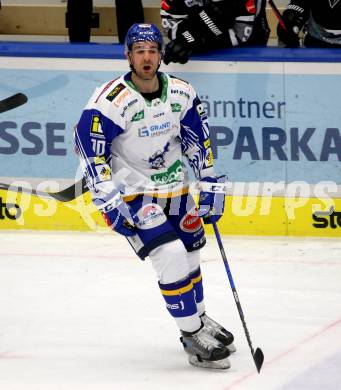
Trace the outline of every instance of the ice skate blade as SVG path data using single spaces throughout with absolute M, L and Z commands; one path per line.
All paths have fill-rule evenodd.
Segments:
M 189 355 L 188 358 L 189 363 L 194 366 L 204 368 L 214 369 L 223 370 L 227 369 L 231 367 L 231 365 L 228 358 L 223 359 L 215 361 L 199 360 L 196 355 Z
M 232 343 L 226 346 L 228 349 L 230 353 L 232 353 L 236 352 L 236 348 L 234 344 L 235 343 Z

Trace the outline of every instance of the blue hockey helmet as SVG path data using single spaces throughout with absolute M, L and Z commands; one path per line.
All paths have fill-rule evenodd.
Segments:
M 126 35 L 125 42 L 125 51 L 131 51 L 133 43 L 138 42 L 156 42 L 160 51 L 164 50 L 163 49 L 163 38 L 161 33 L 159 29 L 154 24 L 134 23 L 129 29 Z

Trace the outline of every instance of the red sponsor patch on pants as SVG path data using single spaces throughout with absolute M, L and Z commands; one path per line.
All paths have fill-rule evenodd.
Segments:
M 255 0 L 248 0 L 246 4 L 246 8 L 247 10 L 250 14 L 254 14 L 256 13 L 256 9 Z

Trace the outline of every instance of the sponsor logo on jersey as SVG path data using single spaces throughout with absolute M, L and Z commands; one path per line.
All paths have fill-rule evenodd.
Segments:
M 133 122 L 139 121 L 143 119 L 144 119 L 144 110 L 142 110 L 134 114 L 131 120 Z
M 182 107 L 181 106 L 179 103 L 173 103 L 172 102 L 171 107 L 172 112 L 181 112 Z
M 157 118 L 165 115 L 164 112 L 160 112 L 160 113 L 155 114 L 154 113 L 153 118 Z
M 106 84 L 106 85 L 98 96 L 96 100 L 95 99 L 95 103 L 97 103 L 99 99 L 102 95 L 102 94 L 106 92 L 111 85 L 118 79 L 116 78 L 117 79 L 112 80 Z
M 13 220 L 19 219 L 22 213 L 21 209 L 19 205 L 14 203 L 9 203 L 3 202 L 2 197 L 0 197 L 0 220 L 4 220 L 6 218 Z
M 138 226 L 141 229 L 147 229 L 154 228 L 161 225 L 166 222 L 166 217 L 160 205 L 156 204 L 148 204 L 144 206 L 138 211 L 137 215 L 139 219 Z
M 138 99 L 136 98 L 130 101 L 124 106 L 123 105 L 122 110 L 120 114 L 123 119 L 125 116 L 126 111 L 138 102 Z
M 325 229 L 329 228 L 334 229 L 341 228 L 341 212 L 335 211 L 336 210 L 331 210 L 330 214 L 326 212 L 319 212 L 321 213 L 316 212 L 312 214 L 312 218 L 315 223 L 312 224 L 314 228 L 321 229 Z
M 105 164 L 106 160 L 104 156 L 95 156 L 94 159 L 94 164 L 97 165 Z
M 119 107 L 122 103 L 125 98 L 131 94 L 132 93 L 128 90 L 125 91 L 121 93 L 123 94 L 120 94 L 113 102 L 113 104 L 117 107 Z
M 164 185 L 169 184 L 175 182 L 179 182 L 183 180 L 183 169 L 182 164 L 180 160 L 178 160 L 173 164 L 164 172 L 152 175 L 151 179 L 155 184 L 160 185 Z
M 171 93 L 173 94 L 177 94 L 181 96 L 185 96 L 188 100 L 190 97 L 190 96 L 188 92 L 182 90 L 176 89 L 171 89 Z
M 145 126 L 141 128 L 138 129 L 139 137 L 154 137 L 164 135 L 168 133 L 171 129 L 169 121 L 163 123 L 159 125 L 153 125 L 148 128 Z
M 170 127 L 170 122 L 168 121 L 169 122 L 165 122 L 159 125 L 154 125 L 150 126 L 150 130 L 151 132 L 163 130 L 171 128 Z
M 92 118 L 91 126 L 90 131 L 90 135 L 96 137 L 100 138 L 104 138 L 103 130 L 102 130 L 100 118 L 98 115 L 93 115 Z
M 197 212 L 195 208 L 193 208 L 182 218 L 180 222 L 180 229 L 187 233 L 192 233 L 196 232 L 201 229 L 202 226 L 201 221 L 197 214 Z
M 255 0 L 248 0 L 246 4 L 246 9 L 250 14 L 254 14 L 256 13 L 256 9 Z
M 114 87 L 114 88 L 106 97 L 106 99 L 112 102 L 126 87 L 124 84 L 120 83 L 118 85 Z

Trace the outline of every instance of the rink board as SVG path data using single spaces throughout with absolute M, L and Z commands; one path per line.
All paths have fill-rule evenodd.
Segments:
M 262 190 L 229 192 L 225 214 L 220 225 L 223 234 L 235 234 L 341 236 L 341 188 L 341 112 L 338 105 L 341 100 L 341 54 L 338 50 L 261 48 L 236 49 L 213 52 L 208 56 L 198 56 L 185 65 L 171 64 L 160 68 L 193 84 L 208 114 L 216 172 L 227 175 L 231 183 L 259 183 L 266 189 L 269 182 L 283 188 L 272 197 Z M 0 100 L 20 91 L 26 93 L 29 99 L 26 105 L 0 114 L 0 135 L 1 181 L 10 185 L 14 180 L 33 182 L 33 188 L 50 180 L 64 189 L 64 183 L 79 179 L 78 158 L 74 152 L 73 128 L 94 88 L 128 70 L 127 63 L 123 56 L 123 47 L 119 45 L 88 45 L 13 43 L 1 43 L 0 48 Z M 90 203 L 88 196 L 65 204 L 0 190 L 0 229 L 93 230 L 104 229 L 102 218 Z M 310 189 L 327 183 L 321 195 Z M 290 191 L 286 188 L 297 188 L 298 192 Z M 323 214 L 314 217 L 314 211 Z
M 293 198 L 258 196 L 226 196 L 226 210 L 219 224 L 220 232 L 224 234 L 271 235 L 318 236 L 341 237 L 341 199 Z M 20 194 L 0 190 L 1 207 L 0 224 L 1 229 L 23 229 L 97 231 L 108 231 L 100 214 L 92 203 L 89 194 L 79 197 L 71 202 L 62 203 L 55 200 L 49 200 L 26 194 Z M 209 227 L 205 226 L 207 233 L 212 234 L 213 230 Z

